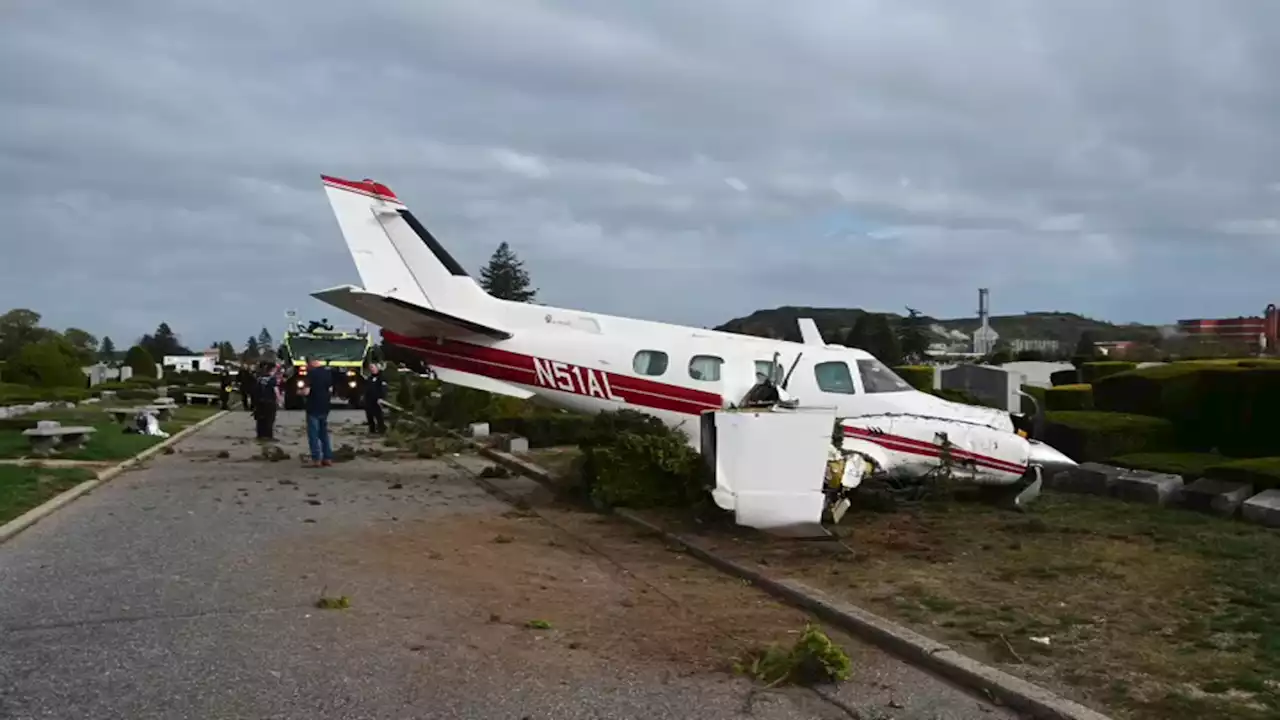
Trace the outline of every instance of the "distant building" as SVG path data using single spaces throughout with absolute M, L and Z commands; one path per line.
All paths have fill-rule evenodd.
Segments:
M 1252 352 L 1260 352 L 1264 347 L 1268 321 L 1260 317 L 1237 317 L 1239 318 L 1178 320 L 1177 326 L 1180 334 L 1190 339 L 1212 340 L 1245 347 Z
M 218 364 L 219 349 L 207 349 L 200 355 L 172 355 L 163 357 L 162 364 L 165 369 L 180 372 L 190 372 L 194 371 L 215 372 Z
M 999 335 L 989 324 L 990 311 L 989 306 L 989 290 L 985 288 L 979 288 L 979 303 L 978 314 L 980 326 L 972 335 L 972 352 L 983 355 L 992 353 L 999 339 Z
M 1051 339 L 1014 339 L 1009 341 L 1010 348 L 1014 353 L 1033 351 L 1043 353 L 1047 355 L 1057 354 L 1060 349 L 1060 345 L 1059 341 Z
M 1121 340 L 1123 341 L 1100 341 L 1093 344 L 1099 353 L 1105 356 L 1113 356 L 1122 355 L 1137 345 L 1136 341 Z

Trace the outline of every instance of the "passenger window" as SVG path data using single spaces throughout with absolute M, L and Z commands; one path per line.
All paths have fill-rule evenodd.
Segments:
M 757 360 L 755 363 L 756 382 L 759 383 L 769 378 L 771 373 L 773 376 L 772 381 L 776 384 L 781 383 L 783 376 L 783 370 L 780 364 L 776 365 L 770 360 Z
M 814 368 L 815 379 L 820 390 L 827 393 L 848 394 L 855 394 L 856 390 L 850 370 L 847 364 L 842 361 L 830 361 L 816 364 Z
M 638 351 L 633 360 L 633 368 L 636 373 L 649 376 L 662 376 L 668 368 L 668 356 L 665 352 L 650 350 Z
M 721 357 L 706 355 L 695 355 L 689 362 L 689 374 L 692 379 L 704 381 L 719 381 L 721 377 L 721 367 L 724 361 Z
M 866 393 L 900 392 L 914 390 L 912 386 L 898 376 L 892 370 L 876 359 L 860 359 L 856 361 L 863 387 Z

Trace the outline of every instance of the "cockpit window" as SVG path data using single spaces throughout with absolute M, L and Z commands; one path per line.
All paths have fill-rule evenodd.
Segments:
M 913 390 L 914 388 L 895 374 L 892 370 L 876 359 L 860 359 L 856 361 L 864 392 L 869 393 L 878 393 L 897 392 Z
M 822 392 L 844 394 L 856 394 L 856 389 L 848 365 L 842 361 L 831 361 L 815 364 L 814 369 L 815 379 L 818 387 Z

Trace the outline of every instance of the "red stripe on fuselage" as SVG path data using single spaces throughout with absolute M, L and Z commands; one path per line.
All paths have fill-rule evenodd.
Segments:
M 940 457 L 943 450 L 942 446 L 909 437 L 876 433 L 868 429 L 845 426 L 844 435 L 872 442 L 893 451 L 929 457 Z M 1026 466 L 997 458 L 983 455 L 953 447 L 948 450 L 954 459 L 962 461 L 971 461 L 978 465 L 1003 472 L 1022 474 L 1027 470 Z
M 551 364 L 560 361 L 452 340 L 437 340 L 408 337 L 383 330 L 383 336 L 389 343 L 417 351 L 431 364 L 517 384 L 603 400 L 608 399 L 597 395 L 565 390 L 540 383 L 535 360 Z M 697 415 L 706 410 L 722 409 L 724 403 L 718 394 L 582 366 L 576 366 L 606 379 L 612 395 L 628 404 L 683 414 Z M 570 362 L 563 365 L 574 367 Z

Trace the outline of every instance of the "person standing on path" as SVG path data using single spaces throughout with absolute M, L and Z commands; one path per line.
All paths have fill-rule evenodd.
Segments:
M 278 409 L 277 396 L 278 382 L 276 377 L 272 374 L 270 366 L 264 363 L 260 369 L 260 375 L 256 382 L 256 394 L 252 406 L 252 411 L 256 421 L 257 437 L 258 441 L 274 441 L 274 425 Z
M 386 430 L 384 415 L 380 401 L 386 397 L 386 382 L 376 363 L 369 363 L 368 368 L 368 376 L 365 381 L 363 402 L 365 407 L 366 417 L 370 434 L 384 434 Z
M 330 466 L 334 463 L 328 427 L 328 420 L 332 387 L 332 376 L 330 368 L 322 365 L 320 360 L 314 357 L 308 360 L 308 370 L 306 384 L 301 391 L 305 398 L 306 427 L 312 466 Z

